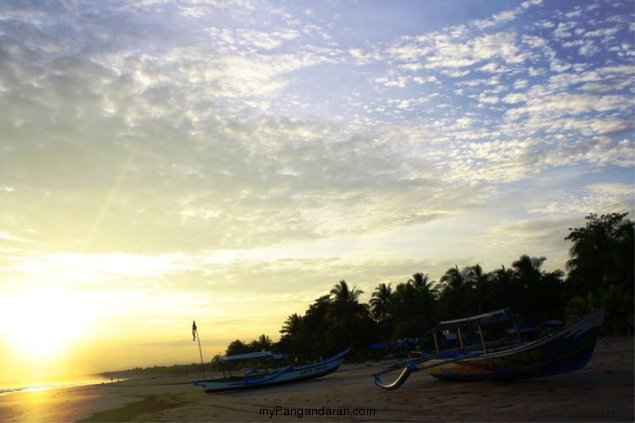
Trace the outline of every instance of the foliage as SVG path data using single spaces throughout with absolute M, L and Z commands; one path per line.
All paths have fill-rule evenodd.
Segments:
M 635 231 L 633 222 L 626 218 L 627 213 L 613 213 L 604 215 L 590 214 L 586 217 L 586 227 L 570 229 L 570 234 L 565 238 L 573 243 L 570 252 L 571 259 L 566 263 L 569 273 L 567 280 L 570 295 L 577 305 L 586 300 L 586 308 L 601 306 L 606 307 L 607 313 L 605 326 L 611 331 L 624 334 L 633 332 L 633 304 L 635 280 L 634 276 L 635 262 Z
M 333 286 L 329 293 L 315 300 L 303 315 L 295 313 L 289 316 L 280 330 L 280 341 L 274 344 L 265 334 L 250 343 L 237 340 L 228 345 L 227 352 L 234 354 L 261 349 L 272 349 L 302 360 L 320 358 L 350 346 L 358 357 L 368 353 L 367 344 L 379 341 L 393 341 L 403 338 L 422 337 L 437 321 L 462 317 L 507 307 L 511 308 L 519 319 L 539 323 L 550 319 L 571 320 L 596 307 L 607 307 L 605 327 L 615 333 L 629 334 L 633 332 L 634 239 L 634 227 L 624 214 L 615 213 L 599 216 L 592 214 L 586 217 L 586 227 L 571 229 L 566 239 L 573 243 L 570 252 L 571 259 L 567 262 L 568 276 L 559 270 L 548 272 L 541 269 L 547 258 L 522 255 L 508 268 L 504 266 L 487 273 L 479 264 L 459 269 L 458 265 L 447 270 L 438 283 L 431 280 L 427 274 L 415 273 L 407 281 L 399 283 L 393 288 L 391 282 L 378 284 L 371 294 L 369 304 L 360 303 L 359 298 L 363 292 L 343 280 Z
M 360 346 L 364 347 L 364 339 L 373 323 L 370 317 L 368 304 L 360 304 L 358 298 L 364 292 L 353 287 L 351 290 L 343 279 L 330 290 L 331 297 L 328 308 L 327 316 L 336 349 L 341 349 L 349 346 L 354 352 Z
M 419 273 L 415 273 L 406 283 L 400 284 L 396 288 L 391 301 L 394 319 L 394 333 L 396 338 L 423 336 L 428 329 L 434 324 L 435 316 L 435 302 L 439 291 L 434 287 L 427 274 Z

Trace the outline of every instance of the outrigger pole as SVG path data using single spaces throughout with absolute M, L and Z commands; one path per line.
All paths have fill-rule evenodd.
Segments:
M 198 339 L 198 344 L 200 356 L 201 363 L 204 379 L 208 379 L 206 377 L 204 364 L 201 345 L 200 341 L 200 337 L 199 337 L 196 324 L 194 320 L 193 321 L 192 327 L 192 331 L 193 341 Z

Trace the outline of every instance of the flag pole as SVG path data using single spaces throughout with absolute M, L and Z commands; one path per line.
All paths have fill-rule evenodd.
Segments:
M 197 327 L 195 321 L 193 321 L 192 328 L 193 341 L 194 340 L 198 340 L 198 344 L 201 363 L 204 379 L 206 379 L 206 375 L 205 370 L 203 358 L 201 345 L 200 341 L 200 337 L 198 334 Z

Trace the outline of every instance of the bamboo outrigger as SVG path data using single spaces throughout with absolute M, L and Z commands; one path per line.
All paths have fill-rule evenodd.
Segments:
M 400 387 L 413 372 L 427 370 L 429 374 L 437 378 L 458 381 L 523 379 L 554 375 L 579 369 L 585 366 L 591 358 L 604 317 L 604 309 L 599 309 L 591 312 L 567 326 L 557 330 L 535 341 L 523 342 L 518 327 L 505 333 L 514 335 L 514 339 L 493 342 L 486 339 L 486 326 L 505 320 L 513 320 L 509 308 L 467 318 L 441 322 L 433 334 L 435 351 L 392 366 L 373 375 L 376 384 L 385 389 L 395 389 Z M 446 339 L 454 334 L 458 344 L 456 348 L 444 351 L 440 349 L 439 333 L 444 334 Z M 394 381 L 389 383 L 383 381 L 382 375 L 399 370 L 403 370 Z M 478 335 L 479 340 L 476 344 L 468 345 L 469 335 Z
M 297 382 L 324 376 L 337 370 L 351 349 L 347 349 L 328 358 L 308 364 L 299 366 L 289 365 L 277 366 L 273 364 L 262 367 L 253 368 L 239 376 L 232 375 L 231 368 L 223 369 L 223 378 L 201 380 L 193 382 L 194 385 L 199 386 L 206 392 L 217 392 L 253 388 L 278 384 Z M 247 362 L 258 359 L 275 360 L 282 358 L 270 352 L 263 351 L 232 356 L 223 357 L 220 362 L 228 365 L 233 362 Z

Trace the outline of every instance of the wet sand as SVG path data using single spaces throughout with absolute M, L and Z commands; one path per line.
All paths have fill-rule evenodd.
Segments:
M 439 381 L 422 372 L 416 373 L 398 390 L 385 391 L 375 386 L 370 375 L 387 364 L 383 363 L 344 365 L 337 372 L 323 378 L 299 384 L 282 385 L 254 390 L 214 394 L 205 394 L 184 378 L 139 380 L 36 392 L 23 392 L 0 397 L 0 422 L 131 421 L 177 421 L 181 422 L 234 421 L 442 421 L 490 422 L 494 421 L 517 422 L 537 421 L 570 422 L 634 422 L 634 347 L 632 338 L 601 338 L 590 364 L 582 370 L 554 377 L 508 383 L 471 382 L 467 383 Z

